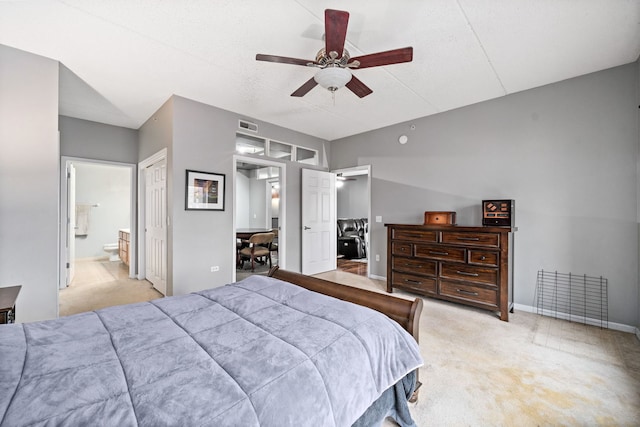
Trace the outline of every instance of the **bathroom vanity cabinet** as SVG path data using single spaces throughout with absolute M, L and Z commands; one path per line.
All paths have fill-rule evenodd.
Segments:
M 128 266 L 129 264 L 129 253 L 130 235 L 130 231 L 127 229 L 120 229 L 119 232 L 119 240 L 118 244 L 119 250 L 119 256 L 122 262 Z

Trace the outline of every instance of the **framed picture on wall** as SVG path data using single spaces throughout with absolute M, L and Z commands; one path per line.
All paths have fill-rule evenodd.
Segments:
M 225 183 L 225 174 L 212 173 L 190 170 L 186 170 L 185 210 L 207 210 L 224 211 Z

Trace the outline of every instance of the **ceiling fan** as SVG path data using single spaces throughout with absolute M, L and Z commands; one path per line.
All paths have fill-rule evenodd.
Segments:
M 271 55 L 257 54 L 255 60 L 270 62 L 316 67 L 320 69 L 315 75 L 290 95 L 296 97 L 302 97 L 318 84 L 333 93 L 344 85 L 360 98 L 364 97 L 372 93 L 371 89 L 353 75 L 350 70 L 374 67 L 412 61 L 413 53 L 413 47 L 408 47 L 370 54 L 351 58 L 348 51 L 344 47 L 349 17 L 349 13 L 344 11 L 325 9 L 325 47 L 318 52 L 315 60 L 310 61 L 302 59 Z

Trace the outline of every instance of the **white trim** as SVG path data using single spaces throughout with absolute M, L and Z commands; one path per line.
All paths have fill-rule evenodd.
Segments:
M 138 187 L 137 197 L 138 207 L 138 214 L 137 223 L 140 230 L 144 229 L 145 211 L 145 187 L 144 172 L 147 167 L 152 165 L 163 159 L 167 161 L 167 187 L 169 178 L 168 167 L 167 148 L 164 148 L 154 154 L 138 163 L 138 179 L 137 183 Z M 144 235 L 139 240 L 137 259 L 139 260 L 137 277 L 140 281 L 146 278 L 146 249 Z M 164 262 L 168 262 L 170 248 L 167 240 L 167 260 Z M 168 206 L 166 206 L 167 212 L 167 223 L 170 220 Z M 136 253 L 132 249 L 129 253 Z M 164 238 L 168 240 L 168 235 Z M 166 281 L 169 281 L 168 276 Z
M 62 283 L 64 282 L 66 288 L 66 264 L 65 267 L 65 276 L 63 279 L 61 267 L 63 262 L 63 259 L 66 260 L 66 248 L 64 245 L 68 231 L 66 225 L 66 212 L 67 208 L 65 203 L 64 212 L 64 217 L 62 213 L 63 211 L 63 194 L 62 187 L 64 183 L 64 194 L 66 203 L 66 184 L 66 166 L 64 169 L 64 174 L 65 178 L 60 180 L 57 193 L 59 203 L 59 207 L 57 217 L 58 222 L 57 261 L 57 271 L 56 271 L 58 280 L 56 284 L 55 301 L 55 312 L 56 318 L 60 318 L 59 306 L 60 308 L 60 292 Z M 57 130 L 57 144 L 58 154 L 60 154 L 61 140 L 61 134 L 60 130 Z M 58 176 L 62 177 L 63 174 L 62 169 L 62 156 L 59 164 L 58 162 Z M 62 238 L 63 229 L 65 234 L 65 239 Z M 63 228 L 63 217 L 65 223 Z
M 241 156 L 258 156 L 277 161 L 291 161 L 296 163 L 300 163 L 305 165 L 316 166 L 320 166 L 319 150 L 317 149 L 280 140 L 262 136 L 249 134 L 240 130 L 236 130 L 236 136 L 241 135 L 251 139 L 259 139 L 264 141 L 264 154 L 240 153 L 236 151 L 236 155 Z M 272 156 L 270 142 L 274 142 L 289 146 L 291 147 L 291 151 L 290 160 L 285 159 Z M 305 161 L 299 161 L 297 158 L 297 148 L 301 148 L 310 151 L 315 152 L 314 163 L 310 163 Z M 324 149 L 324 143 L 323 145 L 323 151 Z M 326 165 L 322 167 L 326 167 Z
M 618 323 L 614 322 L 607 322 L 608 328 L 609 329 L 621 331 L 623 332 L 634 333 L 640 341 L 640 328 L 628 325 Z M 532 306 L 525 305 L 517 303 L 514 303 L 514 310 L 517 310 L 534 314 L 538 314 L 537 308 Z M 600 321 L 595 319 L 587 319 L 587 324 L 595 326 L 600 326 Z M 369 275 L 369 278 L 374 279 L 381 280 L 386 282 L 388 278 L 381 276 L 373 275 Z M 564 314 L 565 318 L 562 318 L 559 312 L 558 318 L 565 320 L 568 315 Z M 416 296 L 424 298 L 429 298 L 425 296 L 417 295 Z
M 233 189 L 232 200 L 232 230 L 233 228 L 231 247 L 233 251 L 233 264 L 232 282 L 236 282 L 236 270 L 235 266 L 236 258 L 236 211 L 236 178 L 238 162 L 267 166 L 278 167 L 280 171 L 279 174 L 280 190 L 279 221 L 278 242 L 278 264 L 282 269 L 286 269 L 286 223 L 286 195 L 287 191 L 286 180 L 286 163 L 282 161 L 278 161 L 267 158 L 235 154 L 233 157 L 233 164 L 232 185 Z
M 138 163 L 139 168 L 143 168 L 143 169 L 163 159 L 167 159 L 167 152 L 168 152 L 167 148 L 164 148 L 147 158 Z
M 137 231 L 136 220 L 136 190 L 137 186 L 136 173 L 136 167 L 135 163 L 128 163 L 76 157 L 68 156 L 61 156 L 59 172 L 60 179 L 59 196 L 59 245 L 60 251 L 58 273 L 58 290 L 66 288 L 66 249 L 65 245 L 66 239 L 65 233 L 67 232 L 66 228 L 67 214 L 67 192 L 66 183 L 67 163 L 72 162 L 109 165 L 129 168 L 131 181 L 130 184 L 130 229 L 131 233 L 130 250 L 130 254 L 135 253 L 136 247 L 136 235 Z M 130 257 L 129 270 L 129 277 L 134 279 L 137 265 L 135 257 Z
M 582 320 L 578 323 L 586 323 L 586 324 L 600 327 L 602 322 L 600 320 L 591 318 L 585 318 L 582 316 L 572 316 L 566 313 L 557 312 L 548 310 L 543 310 L 541 314 L 542 315 L 553 317 L 564 320 L 578 319 Z M 638 333 L 636 327 L 609 321 L 608 320 L 606 328 L 630 333 Z M 514 304 L 514 309 L 535 314 L 539 314 L 536 307 L 515 303 Z

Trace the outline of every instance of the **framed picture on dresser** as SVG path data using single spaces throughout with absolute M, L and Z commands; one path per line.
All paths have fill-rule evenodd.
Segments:
M 221 174 L 197 171 L 193 170 L 186 170 L 185 207 L 186 210 L 205 210 L 224 211 L 225 187 L 225 175 Z

